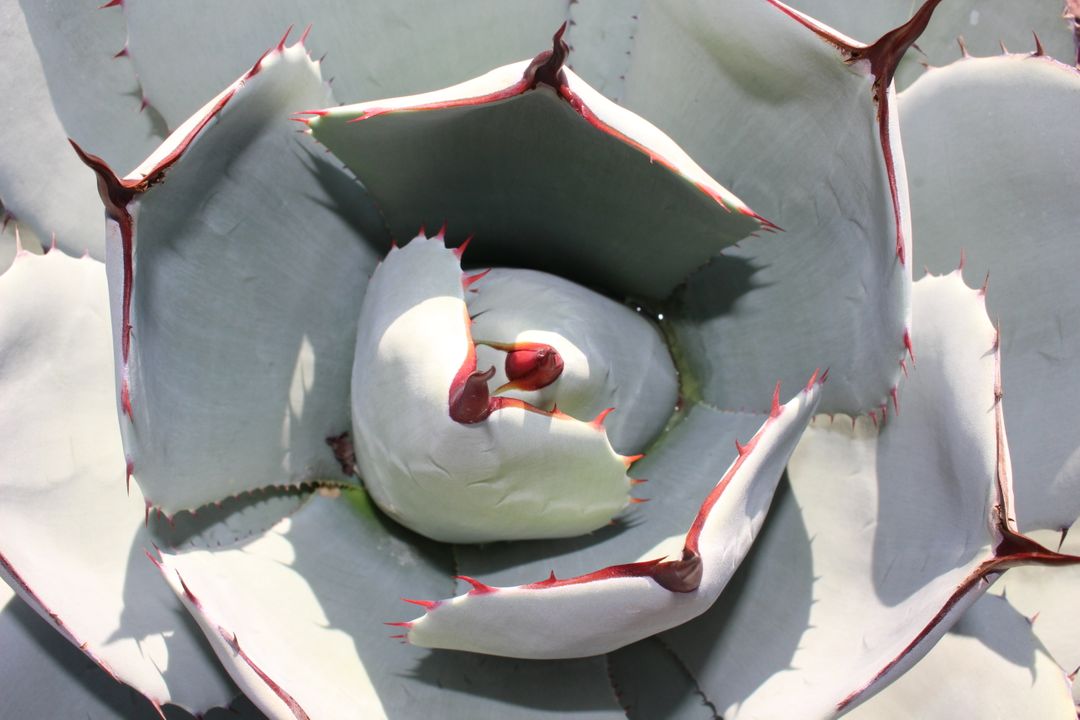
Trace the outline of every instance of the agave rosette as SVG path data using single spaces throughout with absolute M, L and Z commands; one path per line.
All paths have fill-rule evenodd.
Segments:
M 199 715 L 241 693 L 269 717 L 414 716 L 436 709 L 450 717 L 567 715 L 776 717 L 996 708 L 1019 692 L 1031 717 L 1070 716 L 1068 608 L 1077 559 L 1055 541 L 1078 517 L 1076 438 L 1065 404 L 1075 383 L 1080 295 L 1073 289 L 1074 159 L 1054 141 L 1080 102 L 1080 77 L 1044 49 L 935 67 L 898 96 L 892 80 L 914 76 L 904 52 L 920 37 L 931 58 L 954 30 L 929 1 L 909 19 L 877 8 L 879 41 L 866 45 L 773 0 L 719 6 L 659 3 L 633 8 L 497 7 L 492 43 L 456 42 L 446 62 L 430 53 L 436 36 L 466 36 L 473 8 L 427 8 L 420 33 L 382 32 L 400 10 L 363 10 L 363 43 L 328 21 L 323 47 L 346 56 L 332 92 L 304 37 L 290 46 L 287 35 L 235 81 L 219 74 L 250 52 L 241 43 L 197 55 L 175 43 L 197 32 L 210 47 L 231 24 L 192 7 L 152 10 L 132 0 L 95 12 L 86 41 L 57 44 L 74 31 L 52 6 L 8 8 L 17 49 L 39 59 L 9 90 L 49 86 L 38 128 L 21 119 L 2 133 L 6 243 L 20 252 L 0 280 L 1 383 L 6 469 L 0 477 L 0 572 L 9 583 L 0 629 L 13 653 L 0 674 L 6 710 L 25 716 L 84 707 L 124 718 L 172 703 Z M 75 112 L 60 92 L 84 93 L 70 59 L 95 63 L 121 16 L 129 32 L 120 59 L 99 74 L 99 92 L 130 82 L 116 62 L 135 63 L 142 116 L 95 96 Z M 1072 39 L 1037 5 L 982 8 L 991 22 L 1036 23 L 1059 58 Z M 314 19 L 316 45 L 332 2 L 305 19 L 278 5 L 256 19 L 235 7 L 236 21 L 263 27 Z M 966 684 L 994 679 L 975 699 L 928 692 L 950 670 Z M 177 128 L 126 177 L 112 170 L 138 161 L 136 137 L 164 126 Z M 820 1 L 799 8 L 863 34 L 838 4 Z M 1029 564 L 1010 584 L 1007 601 L 981 595 L 1002 573 Z M 963 272 L 995 271 L 991 287 L 966 287 Z M 1018 256 L 1017 240 L 1035 244 L 1031 271 Z M 911 282 L 915 261 L 945 274 Z M 32 243 L 55 232 L 54 250 L 38 257 Z M 1037 132 L 1023 114 L 1028 106 L 1045 109 Z M 399 96 L 339 107 L 336 98 Z M 22 165 L 28 152 L 56 163 Z

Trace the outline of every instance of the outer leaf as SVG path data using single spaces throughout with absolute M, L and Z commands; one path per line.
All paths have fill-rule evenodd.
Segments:
M 1031 624 L 1003 599 L 988 595 L 979 599 L 929 653 L 912 670 L 847 716 L 855 720 L 904 720 L 908 718 L 993 717 L 1020 720 L 1073 720 L 1077 714 L 1064 674 L 1033 634 Z
M 423 657 L 386 639 L 388 629 L 378 620 L 396 613 L 401 603 L 393 589 L 405 587 L 422 594 L 444 593 L 449 586 L 450 558 L 446 548 L 414 536 L 382 519 L 360 490 L 344 490 L 338 499 L 319 494 L 296 514 L 262 536 L 230 548 L 163 556 L 162 572 L 203 627 L 225 665 L 250 698 L 273 718 L 368 717 L 414 717 L 436 707 L 447 717 L 502 718 L 561 716 L 582 709 L 604 719 L 618 715 L 602 663 L 525 663 L 492 658 L 434 655 Z
M 40 617 L 5 584 L 0 583 L 0 645 L 4 650 L 0 657 L 0 695 L 3 699 L 5 716 L 16 718 L 72 717 L 85 716 L 101 720 L 151 720 L 161 717 L 150 703 L 111 677 Z
M 115 678 L 132 686 L 155 704 L 174 703 L 199 711 L 227 702 L 234 690 L 212 660 L 197 630 L 178 611 L 177 603 L 143 557 L 151 539 L 144 527 L 143 500 L 136 488 L 125 491 L 123 450 L 115 419 L 104 266 L 91 259 L 74 260 L 56 251 L 42 257 L 25 254 L 0 279 L 0 454 L 6 459 L 0 471 L 0 575 L 53 626 Z
M 145 100 L 127 52 L 127 38 L 124 20 L 119 7 L 101 7 L 107 3 L 72 3 L 61 0 L 19 0 L 29 34 L 43 70 L 50 100 L 67 136 L 84 146 L 91 147 L 112 165 L 125 170 L 134 167 L 161 142 L 168 133 L 157 111 Z M 85 192 L 92 192 L 93 186 L 85 170 L 80 168 L 79 177 Z M 71 153 L 62 136 L 54 138 L 56 151 Z M 101 244 L 97 237 L 98 222 L 82 230 Z
M 1074 423 L 1062 421 L 1075 415 L 1070 398 L 1080 392 L 1080 287 L 1074 275 L 1080 264 L 1080 246 L 1077 242 L 1080 149 L 1064 140 L 1073 129 L 1072 119 L 1080 115 L 1080 73 L 1046 58 L 1011 56 L 958 62 L 929 73 L 901 97 L 903 128 L 912 175 L 912 208 L 922 236 L 916 261 L 937 272 L 952 266 L 966 253 L 970 277 L 981 278 L 989 271 L 988 308 L 1001 327 L 1003 384 L 1008 394 L 1005 410 L 1014 460 L 1019 524 L 1023 528 L 1067 529 L 1080 511 L 1080 437 Z
M 344 172 L 303 145 L 287 118 L 293 108 L 329 100 L 328 91 L 301 45 L 276 48 L 181 127 L 131 175 L 119 181 L 98 158 L 84 157 L 99 172 L 108 215 L 109 258 L 121 424 L 134 473 L 150 501 L 171 513 L 255 488 L 345 477 L 326 440 L 348 429 L 348 386 L 356 318 L 366 279 L 375 263 L 378 249 L 369 242 L 372 214 L 367 199 Z
M 672 631 L 666 636 L 725 718 L 777 717 L 830 717 L 865 700 L 916 663 L 1004 568 L 1025 562 L 1072 563 L 1079 558 L 1057 555 L 1014 532 L 1007 446 L 996 396 L 995 330 L 986 319 L 982 298 L 953 275 L 923 279 L 915 289 L 915 340 L 926 348 L 903 391 L 901 412 L 879 432 L 870 419 L 821 418 L 807 432 L 788 465 L 794 494 L 783 504 L 731 603 L 722 602 L 703 618 Z
M 1047 54 L 1069 65 L 1077 63 L 1077 49 L 1071 20 L 1063 16 L 1066 0 L 954 0 L 942 5 L 933 22 L 918 41 L 919 52 L 908 53 L 897 74 L 897 86 L 903 90 L 922 74 L 924 62 L 939 67 L 955 60 L 962 51 L 958 39 L 966 50 L 978 55 L 994 55 L 1002 44 L 1015 51 L 1035 49 L 1033 33 L 1037 35 Z M 790 5 L 856 38 L 871 41 L 909 18 L 915 6 L 911 0 L 872 0 L 858 4 L 835 0 L 792 0 Z
M 9 111 L 0 127 L 0 197 L 6 210 L 14 214 L 41 238 L 55 237 L 57 245 L 72 254 L 80 255 L 88 251 L 100 259 L 105 253 L 100 234 L 100 207 L 93 193 L 93 174 L 80 164 L 65 141 L 67 136 L 53 110 L 45 70 L 34 46 L 22 8 L 10 0 L 0 7 L 0 64 L 5 70 L 0 77 L 0 97 L 19 104 L 18 110 Z
M 395 238 L 409 238 L 418 226 L 445 223 L 456 233 L 476 235 L 474 260 L 500 265 L 527 265 L 623 295 L 662 298 L 712 254 L 768 224 L 703 171 L 673 141 L 648 122 L 603 97 L 563 66 L 568 50 L 559 29 L 552 48 L 536 58 L 500 68 L 456 86 L 424 94 L 315 111 L 308 123 L 314 135 L 349 166 L 379 203 Z M 667 238 L 678 238 L 678 252 L 671 252 Z
M 1080 625 L 1076 621 L 1076 599 L 1080 581 L 1080 568 L 1054 569 L 1033 568 L 1016 568 L 1005 576 L 991 591 L 1008 598 L 1009 603 L 1029 618 L 1032 630 L 1061 668 L 1072 680 L 1072 696 L 1075 703 L 1080 707 L 1080 685 L 1075 682 L 1080 662 Z M 1061 543 L 1059 551 L 1080 555 L 1080 523 L 1075 523 L 1063 541 L 1052 532 L 1042 531 L 1032 534 L 1049 547 L 1056 547 Z
M 540 0 L 524 4 L 485 0 L 467 0 L 450 4 L 435 0 L 407 0 L 390 5 L 357 3 L 346 0 L 288 0 L 268 5 L 258 0 L 238 0 L 225 6 L 211 0 L 202 0 L 168 5 L 140 0 L 125 0 L 123 5 L 130 35 L 130 52 L 151 100 L 173 125 L 192 114 L 208 96 L 240 74 L 263 49 L 289 27 L 313 24 L 312 47 L 316 57 L 324 55 L 339 98 L 357 99 L 383 97 L 418 92 L 457 81 L 535 52 L 567 16 L 565 0 Z
M 515 587 L 492 587 L 471 578 L 462 578 L 474 586 L 467 594 L 425 605 L 426 615 L 406 624 L 408 641 L 421 645 L 516 657 L 547 658 L 582 657 L 607 652 L 682 623 L 704 612 L 716 599 L 752 543 L 767 510 L 783 466 L 817 404 L 820 389 L 813 378 L 807 388 L 782 407 L 774 393 L 773 410 L 706 497 L 684 538 L 677 536 L 662 543 L 639 562 L 613 566 L 581 576 L 560 580 L 552 573 L 548 579 Z
M 821 410 L 859 412 L 879 408 L 898 379 L 909 310 L 907 198 L 902 157 L 889 88 L 890 58 L 918 35 L 918 23 L 870 49 L 815 24 L 808 28 L 776 2 L 751 0 L 739 3 L 693 2 L 652 2 L 640 10 L 621 94 L 624 104 L 663 128 L 715 177 L 786 232 L 743 241 L 693 277 L 672 314 L 686 373 L 697 383 L 698 396 L 720 408 L 758 410 L 777 377 L 787 384 L 799 382 L 807 366 L 831 367 Z M 877 58 L 874 63 L 845 61 L 852 56 Z M 594 77 L 586 64 L 575 65 L 587 79 Z

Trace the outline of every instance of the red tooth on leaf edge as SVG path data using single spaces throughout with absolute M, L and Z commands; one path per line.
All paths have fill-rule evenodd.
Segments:
M 459 575 L 454 577 L 471 585 L 473 589 L 468 593 L 471 595 L 478 595 L 492 593 L 496 591 L 496 588 L 487 585 L 471 577 L 463 575 Z

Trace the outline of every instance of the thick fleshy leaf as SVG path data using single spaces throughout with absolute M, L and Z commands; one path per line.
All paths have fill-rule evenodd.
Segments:
M 391 5 L 358 3 L 347 0 L 286 0 L 267 4 L 258 0 L 234 0 L 223 6 L 214 0 L 197 0 L 167 5 L 139 0 L 123 0 L 129 35 L 129 50 L 151 101 L 173 125 L 188 117 L 211 95 L 246 69 L 254 58 L 288 28 L 312 26 L 310 42 L 314 57 L 326 56 L 327 76 L 333 78 L 336 96 L 356 101 L 419 92 L 445 85 L 534 53 L 547 42 L 553 31 L 567 18 L 565 0 L 540 0 L 523 4 L 486 0 L 468 0 L 449 4 L 436 0 L 405 0 Z
M 476 236 L 470 254 L 472 261 L 493 265 L 526 266 L 547 271 L 624 296 L 663 298 L 716 252 L 768 224 L 714 180 L 658 128 L 600 95 L 564 66 L 568 50 L 559 29 L 551 49 L 530 60 L 503 67 L 449 88 L 423 94 L 314 111 L 308 123 L 316 138 L 342 159 L 377 200 L 395 238 L 410 238 L 419 226 L 445 223 L 456 237 Z
M 916 339 L 925 349 L 902 390 L 900 413 L 891 417 L 880 433 L 871 418 L 819 417 L 805 434 L 788 467 L 793 491 L 773 514 L 774 523 L 737 586 L 739 590 L 701 618 L 665 635 L 710 698 L 724 717 L 748 718 L 785 716 L 828 717 L 854 706 L 895 679 L 924 655 L 1000 572 L 1023 562 L 1070 563 L 1077 559 L 1054 554 L 1014 532 L 1007 448 L 996 393 L 995 331 L 986 317 L 983 299 L 954 275 L 922 279 L 914 291 Z
M 897 73 L 897 87 L 904 89 L 922 74 L 924 62 L 939 67 L 957 59 L 961 52 L 958 39 L 975 55 L 990 55 L 998 52 L 1001 44 L 1014 51 L 1035 50 L 1033 33 L 1037 35 L 1047 54 L 1069 65 L 1077 63 L 1077 51 L 1072 20 L 1062 16 L 1067 0 L 952 0 L 943 4 L 918 42 L 918 52 L 914 51 L 906 56 Z M 909 19 L 916 5 L 909 0 L 871 0 L 855 3 L 839 0 L 791 0 L 791 6 L 855 38 L 869 42 Z
M 108 248 L 121 425 L 132 470 L 147 498 L 170 514 L 252 489 L 323 479 L 342 481 L 346 478 L 327 441 L 349 429 L 348 392 L 356 319 L 366 280 L 378 257 L 374 216 L 366 197 L 344 171 L 310 146 L 287 119 L 294 108 L 330 98 L 317 67 L 301 45 L 273 48 L 253 68 L 185 123 L 137 170 L 121 181 L 98 158 L 83 156 L 98 172 L 108 212 Z
M 494 370 L 479 370 L 465 294 L 469 278 L 461 272 L 460 251 L 445 247 L 442 236 L 427 238 L 420 235 L 403 248 L 394 248 L 377 268 L 369 284 L 359 318 L 352 383 L 353 434 L 358 466 L 368 491 L 383 510 L 404 525 L 428 537 L 446 542 L 480 542 L 504 539 L 571 537 L 603 527 L 630 502 L 628 468 L 636 458 L 614 452 L 601 421 L 576 419 L 560 411 L 550 411 L 492 393 L 488 385 Z M 516 338 L 497 336 L 486 340 L 513 343 Z
M 912 40 L 919 27 L 910 28 L 869 49 L 820 28 L 842 51 L 769 0 L 739 2 L 657 2 L 638 10 L 622 88 L 604 90 L 663 129 L 712 175 L 785 231 L 742 241 L 694 276 L 672 312 L 685 377 L 697 384 L 696 394 L 719 408 L 760 410 L 777 378 L 787 385 L 799 382 L 808 367 L 831 367 L 821 410 L 859 412 L 879 408 L 898 379 L 909 310 L 907 192 L 884 56 Z M 609 83 L 608 66 L 591 69 L 592 55 L 585 54 L 574 65 L 586 80 Z M 875 62 L 845 62 L 851 55 L 871 57 Z M 589 36 L 583 28 L 574 27 L 575 38 Z
M 127 170 L 136 166 L 166 137 L 167 131 L 158 112 L 144 100 L 139 83 L 127 54 L 125 22 L 120 7 L 102 7 L 102 3 L 69 3 L 62 0 L 20 0 L 27 27 L 43 69 L 51 101 L 66 135 L 85 147 L 89 147 L 114 167 Z M 81 167 L 79 175 L 86 192 L 93 193 L 92 177 Z M 71 154 L 62 136 L 57 139 L 57 149 Z M 98 221 L 86 230 L 97 238 L 101 225 Z
M 1080 511 L 1080 436 L 1075 423 L 1063 421 L 1076 415 L 1071 401 L 1080 391 L 1080 288 L 1074 273 L 1080 266 L 1080 245 L 1075 241 L 1080 218 L 1079 148 L 1064 140 L 1073 130 L 1072 118 L 1080 116 L 1080 73 L 1044 57 L 1007 56 L 964 60 L 930 72 L 901 96 L 905 148 L 912 172 L 912 212 L 921 233 L 916 262 L 937 273 L 955 265 L 966 254 L 965 274 L 979 280 L 989 273 L 988 310 L 1001 327 L 1003 384 L 1008 395 L 1005 411 L 1015 469 L 1018 519 L 1021 529 L 1069 527 Z
M 12 264 L 20 248 L 25 251 L 37 254 L 42 254 L 43 250 L 37 237 L 26 227 L 22 225 L 0 205 L 0 274 L 7 270 Z
M 368 717 L 411 717 L 429 713 L 434 706 L 446 717 L 490 718 L 560 717 L 575 711 L 588 711 L 599 718 L 621 717 L 608 683 L 603 662 L 533 663 L 485 657 L 438 654 L 422 656 L 386 637 L 391 631 L 380 621 L 400 611 L 397 587 L 429 595 L 445 592 L 450 586 L 451 559 L 447 548 L 410 534 L 382 518 L 360 490 L 342 490 L 337 498 L 325 490 L 292 516 L 262 536 L 230 548 L 163 556 L 161 571 L 203 627 L 221 659 L 250 698 L 273 718 Z
M 514 657 L 549 658 L 583 657 L 608 652 L 684 622 L 704 612 L 714 602 L 751 545 L 767 511 L 783 467 L 817 405 L 821 387 L 813 378 L 807 388 L 782 407 L 774 394 L 773 411 L 745 446 L 739 446 L 737 458 L 711 489 L 685 535 L 664 539 L 638 562 L 613 566 L 569 579 L 557 579 L 553 572 L 547 579 L 514 587 L 492 587 L 472 578 L 463 578 L 474 587 L 467 594 L 427 604 L 424 615 L 406 624 L 408 641 L 422 646 L 464 650 Z
M 1063 672 L 1033 634 L 1031 623 L 1001 598 L 987 595 L 979 599 L 925 657 L 900 679 L 848 715 L 853 720 L 906 720 L 910 718 L 1008 718 L 1016 720 L 1074 720 L 1076 710 Z
M 5 583 L 0 583 L 0 668 L 0 696 L 3 700 L 4 716 L 14 718 L 90 717 L 96 720 L 155 720 L 161 717 L 151 703 L 107 674 L 24 602 Z
M 5 70 L 0 76 L 0 97 L 19 106 L 10 106 L 0 127 L 0 198 L 5 208 L 42 238 L 54 237 L 57 245 L 71 254 L 80 255 L 88 251 L 97 258 L 105 257 L 101 233 L 101 208 L 95 195 L 93 173 L 82 166 L 66 141 L 67 134 L 54 112 L 46 71 L 34 45 L 23 10 L 14 0 L 0 4 L 0 64 Z
M 563 367 L 556 381 L 536 389 L 514 385 L 499 395 L 517 398 L 543 408 L 555 407 L 577 419 L 591 420 L 613 407 L 612 413 L 603 415 L 603 425 L 614 448 L 625 455 L 640 453 L 658 436 L 670 420 L 678 399 L 678 381 L 672 359 L 661 332 L 643 314 L 561 278 L 536 271 L 495 268 L 478 280 L 465 295 L 472 321 L 471 335 L 477 342 L 477 367 L 495 366 L 496 372 L 490 383 L 497 388 L 508 382 L 505 354 L 481 343 L 485 338 L 493 341 L 550 344 L 559 354 Z
M 1030 619 L 1032 630 L 1063 670 L 1073 678 L 1072 694 L 1075 704 L 1080 707 L 1080 684 L 1075 682 L 1080 663 L 1080 625 L 1076 617 L 1077 598 L 1080 591 L 1080 568 L 1044 568 L 1033 567 L 1016 569 L 1006 574 L 994 587 L 991 592 L 1005 596 L 1011 604 Z M 1063 540 L 1052 531 L 1038 531 L 1031 534 L 1048 547 L 1057 547 L 1061 542 L 1060 552 L 1080 555 L 1080 523 L 1075 523 Z
M 226 703 L 234 692 L 201 637 L 143 555 L 152 542 L 144 523 L 144 503 L 137 488 L 125 489 L 125 461 L 116 419 L 104 265 L 91 259 L 76 260 L 54 251 L 44 256 L 22 255 L 0 279 L 0 454 L 6 459 L 0 472 L 0 575 L 55 628 L 116 678 L 132 686 L 157 705 L 171 702 L 199 711 Z

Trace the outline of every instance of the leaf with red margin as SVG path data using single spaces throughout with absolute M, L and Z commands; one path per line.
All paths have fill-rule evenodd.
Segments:
M 1020 720 L 1073 719 L 1077 713 L 1064 673 L 1032 632 L 1032 623 L 1001 598 L 988 594 L 977 601 L 914 668 L 846 716 L 854 720 L 905 720 L 909 718 L 996 717 Z
M 554 37 L 553 49 L 454 86 L 424 94 L 311 111 L 307 122 L 316 138 L 344 161 L 376 199 L 396 239 L 409 238 L 418 226 L 446 223 L 452 231 L 476 235 L 470 257 L 486 265 L 529 266 L 616 294 L 661 299 L 716 252 L 771 224 L 716 182 L 662 132 L 642 118 L 609 101 L 564 67 L 568 50 L 562 38 L 565 24 Z
M 150 99 L 171 123 L 178 123 L 197 109 L 204 99 L 235 78 L 285 27 L 312 28 L 310 40 L 313 56 L 322 59 L 325 77 L 332 78 L 336 96 L 343 99 L 375 98 L 417 92 L 451 83 L 529 55 L 549 40 L 552 31 L 567 18 L 564 0 L 544 0 L 526 3 L 507 3 L 500 0 L 460 0 L 451 4 L 438 0 L 399 0 L 392 5 L 359 3 L 348 0 L 276 0 L 272 5 L 258 0 L 231 0 L 226 7 L 215 0 L 192 0 L 177 4 L 125 0 L 123 9 L 130 39 L 130 54 Z
M 408 640 L 417 645 L 523 658 L 573 658 L 605 653 L 684 622 L 709 609 L 750 547 L 766 513 L 784 464 L 816 407 L 820 392 L 816 374 L 804 390 L 782 407 L 775 392 L 772 411 L 746 446 L 739 446 L 736 459 L 708 494 L 678 548 L 668 541 L 638 562 L 612 566 L 574 578 L 558 579 L 553 573 L 547 580 L 514 587 L 492 587 L 471 578 L 463 578 L 474 587 L 469 593 L 435 603 L 419 618 L 405 624 Z
M 997 394 L 996 332 L 987 319 L 982 296 L 954 276 L 926 278 L 915 286 L 915 340 L 924 350 L 903 389 L 901 411 L 879 430 L 868 418 L 820 417 L 808 430 L 788 465 L 793 494 L 775 513 L 774 542 L 763 543 L 748 567 L 734 604 L 721 603 L 705 616 L 665 635 L 724 717 L 790 716 L 794 706 L 802 717 L 831 717 L 867 699 L 916 663 L 1002 571 L 1017 564 L 1066 564 L 1080 562 L 1080 558 L 1058 555 L 1018 535 L 1013 524 L 1007 448 Z
M 606 720 L 624 717 L 611 692 L 602 658 L 553 663 L 527 662 L 481 656 L 421 655 L 391 639 L 398 631 L 379 622 L 402 607 L 395 588 L 409 588 L 420 595 L 436 596 L 450 590 L 452 561 L 447 547 L 416 536 L 384 518 L 360 490 L 342 490 L 340 496 L 320 493 L 291 517 L 259 537 L 229 547 L 162 555 L 161 571 L 205 631 L 223 663 L 251 699 L 271 717 L 419 717 L 436 707 L 445 717 L 556 718 L 582 712 Z
M 1063 0 L 1029 0 L 1023 3 L 1012 0 L 950 0 L 936 11 L 934 21 L 918 39 L 918 51 L 908 54 L 900 65 L 896 78 L 897 90 L 904 90 L 924 72 L 924 65 L 942 66 L 959 58 L 963 51 L 982 56 L 998 53 L 1002 44 L 1013 51 L 1034 51 L 1036 35 L 1047 54 L 1068 65 L 1075 65 L 1077 52 L 1072 25 L 1062 14 Z M 865 0 L 857 4 L 843 0 L 790 0 L 789 5 L 855 38 L 869 42 L 908 19 L 915 8 L 912 2 L 892 0 Z
M 22 254 L 0 279 L 0 454 L 6 459 L 0 468 L 0 574 L 53 628 L 116 679 L 125 682 L 155 705 L 172 703 L 200 712 L 227 702 L 235 692 L 198 633 L 178 611 L 177 603 L 141 555 L 152 539 L 144 524 L 144 502 L 137 488 L 126 489 L 124 456 L 116 420 L 104 265 L 89 258 L 74 260 L 57 251 L 41 256 Z
M 366 279 L 384 247 L 374 211 L 364 194 L 339 166 L 307 147 L 287 116 L 296 107 L 329 99 L 329 92 L 301 43 L 285 48 L 285 39 L 186 122 L 134 172 L 120 180 L 101 159 L 75 147 L 97 174 L 107 217 L 108 257 L 122 432 L 135 477 L 150 501 L 170 514 L 261 487 L 299 484 L 314 480 L 348 480 L 325 439 L 340 435 L 349 425 L 348 385 L 357 315 Z
M 897 56 L 917 28 L 909 28 L 869 49 L 767 0 L 736 3 L 654 3 L 642 9 L 634 34 L 633 54 L 623 93 L 625 105 L 655 122 L 685 148 L 704 168 L 786 232 L 746 239 L 694 275 L 665 315 L 671 314 L 684 372 L 694 380 L 698 397 L 721 409 L 764 410 L 761 399 L 778 377 L 786 384 L 797 382 L 807 366 L 831 367 L 831 381 L 825 388 L 821 410 L 858 413 L 880 408 L 898 381 L 910 309 L 908 200 L 902 157 L 888 85 L 889 63 L 874 61 L 879 83 L 868 62 L 852 62 L 852 55 Z

